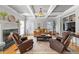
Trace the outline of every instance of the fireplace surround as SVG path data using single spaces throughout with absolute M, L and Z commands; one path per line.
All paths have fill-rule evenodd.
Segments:
M 3 42 L 5 42 L 5 46 L 4 49 L 6 49 L 15 43 L 14 42 L 12 39 L 8 39 L 8 35 L 9 36 L 11 32 L 18 32 L 18 29 L 6 29 L 8 30 L 3 30 Z

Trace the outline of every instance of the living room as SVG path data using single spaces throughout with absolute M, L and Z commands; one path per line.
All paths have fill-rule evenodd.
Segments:
M 3 54 L 60 54 L 58 53 L 65 54 L 78 54 L 79 52 L 79 26 L 78 28 L 79 22 L 79 6 L 73 5 L 0 5 L 0 53 Z M 67 35 L 69 36 L 66 36 Z

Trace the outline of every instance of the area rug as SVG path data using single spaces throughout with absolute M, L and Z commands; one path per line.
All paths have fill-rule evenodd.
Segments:
M 33 48 L 29 51 L 24 54 L 57 54 L 57 52 L 53 50 L 49 47 L 49 42 L 45 42 L 39 41 L 36 43 L 34 43 Z M 19 51 L 16 52 L 19 53 Z
M 33 38 L 34 44 L 33 43 L 33 48 L 29 51 L 24 54 L 57 54 L 59 53 L 54 50 L 50 48 L 49 43 L 48 41 L 36 41 L 38 40 L 34 37 L 30 37 L 28 38 Z M 68 49 L 70 52 L 65 51 L 64 54 L 76 54 L 78 53 L 73 50 L 69 48 Z M 19 50 L 15 53 L 20 54 Z

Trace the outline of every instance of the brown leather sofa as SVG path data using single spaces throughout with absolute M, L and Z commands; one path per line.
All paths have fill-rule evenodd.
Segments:
M 11 36 L 12 38 L 15 42 L 16 43 L 19 50 L 21 54 L 24 53 L 29 50 L 32 49 L 33 45 L 33 41 L 34 40 L 30 39 L 29 40 L 25 37 L 22 38 L 18 36 L 20 35 L 16 33 L 13 33 Z
M 55 39 L 49 39 L 50 47 L 51 48 L 55 50 L 60 53 L 63 53 L 65 51 L 69 51 L 67 49 L 70 43 L 71 37 L 70 32 L 63 32 L 63 37 L 58 37 Z
M 33 32 L 34 36 L 40 36 L 40 35 L 48 33 L 48 30 L 44 28 L 39 28 L 34 31 Z

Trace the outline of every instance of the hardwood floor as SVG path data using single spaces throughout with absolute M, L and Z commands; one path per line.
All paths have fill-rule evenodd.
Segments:
M 75 46 L 77 45 L 73 43 L 71 43 L 69 47 L 73 49 L 75 51 L 79 53 L 79 46 Z
M 13 44 L 12 46 L 7 49 L 3 52 L 0 52 L 0 53 L 7 54 L 16 54 L 16 50 L 17 48 L 16 44 Z

